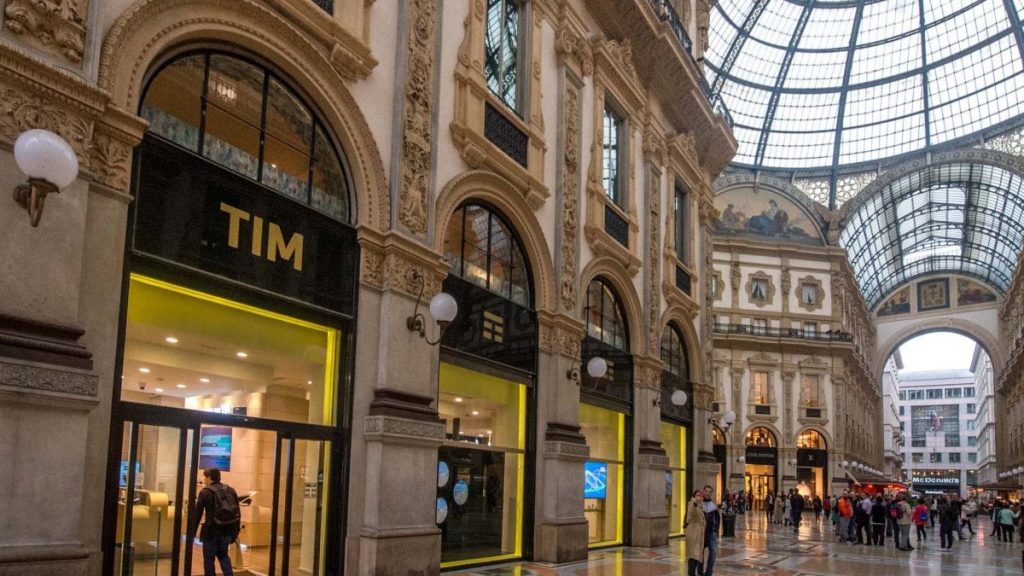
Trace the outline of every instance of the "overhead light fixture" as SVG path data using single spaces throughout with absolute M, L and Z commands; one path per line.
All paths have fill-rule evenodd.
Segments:
M 159 394 L 164 392 L 164 390 L 165 389 L 157 387 L 159 388 L 155 388 L 154 391 L 155 393 Z
M 203 377 L 201 378 L 199 378 L 199 382 L 204 383 L 209 383 L 211 379 Z
M 735 421 L 736 415 L 734 411 L 728 410 L 722 415 L 720 420 L 715 416 L 710 417 L 708 420 L 708 424 L 715 425 L 723 429 L 723 431 L 727 431 Z
M 179 342 L 178 338 L 177 338 L 173 336 L 169 336 L 165 338 L 165 342 L 169 343 L 170 344 L 176 344 Z
M 19 135 L 14 144 L 14 157 L 19 169 L 28 177 L 28 182 L 17 186 L 14 190 L 14 200 L 29 212 L 31 227 L 37 227 L 41 219 L 46 196 L 52 193 L 58 193 L 77 179 L 79 168 L 77 156 L 69 144 L 60 136 L 48 130 L 38 129 L 30 129 Z
M 454 400 L 454 402 L 458 403 L 462 403 L 463 402 L 463 398 L 461 397 L 455 397 Z
M 238 357 L 244 359 L 248 357 L 248 355 L 247 353 L 243 351 L 240 351 L 236 353 L 237 358 Z
M 479 416 L 479 411 L 475 410 L 474 409 L 471 413 L 471 415 L 475 416 Z
M 138 369 L 140 373 L 148 374 L 152 371 L 149 368 L 145 367 L 141 367 Z
M 180 389 L 184 389 L 188 387 L 184 384 L 178 383 L 180 384 L 176 384 L 176 388 Z
M 458 312 L 458 304 L 453 296 L 445 292 L 440 292 L 432 297 L 428 306 L 430 313 L 440 327 L 440 331 L 436 340 L 431 340 L 426 336 L 425 319 L 424 315 L 418 311 L 426 284 L 425 279 L 420 272 L 413 270 L 412 275 L 412 282 L 419 284 L 419 291 L 412 315 L 407 318 L 406 325 L 409 330 L 416 333 L 430 345 L 436 345 L 440 342 L 447 327 L 454 319 Z
M 307 383 L 307 385 L 312 385 L 312 380 L 308 380 Z

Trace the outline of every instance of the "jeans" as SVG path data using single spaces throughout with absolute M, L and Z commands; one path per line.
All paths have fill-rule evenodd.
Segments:
M 889 529 L 892 534 L 894 543 L 896 548 L 900 548 L 901 546 L 899 538 L 899 528 L 896 520 L 890 517 L 887 517 L 887 522 L 889 526 Z
M 231 536 L 224 535 L 220 536 L 213 536 L 203 541 L 203 554 L 204 576 L 215 576 L 215 559 L 219 560 L 222 572 L 224 576 L 233 576 L 233 572 L 230 559 L 228 553 L 228 548 L 232 540 Z
M 916 530 L 917 540 L 919 541 L 928 539 L 927 538 L 926 526 L 923 524 L 916 524 Z
M 953 543 L 953 533 L 955 530 L 953 526 L 944 522 L 940 524 L 940 542 L 942 548 L 951 548 Z
M 849 540 L 849 536 L 850 518 L 843 517 L 841 516 L 839 520 L 839 533 L 841 541 L 845 541 Z
M 705 545 L 708 549 L 708 553 L 704 568 L 704 576 L 712 576 L 715 562 L 717 557 L 718 547 L 718 534 L 715 532 L 706 533 L 705 534 Z

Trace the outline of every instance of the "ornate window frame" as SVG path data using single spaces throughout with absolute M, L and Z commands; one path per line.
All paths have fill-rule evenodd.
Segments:
M 815 425 L 824 426 L 828 421 L 828 404 L 825 386 L 825 377 L 830 371 L 829 365 L 816 356 L 811 356 L 798 363 L 800 380 L 799 381 L 799 392 L 797 408 L 797 421 L 802 425 Z M 814 407 L 808 406 L 804 394 L 803 380 L 804 376 L 813 376 L 817 378 L 818 393 L 820 400 L 820 406 Z M 820 417 L 808 417 L 807 408 L 820 410 Z
M 629 39 L 621 41 L 600 38 L 593 41 L 591 49 L 594 65 L 593 138 L 586 190 L 587 202 L 587 214 L 584 229 L 588 243 L 596 256 L 608 256 L 623 264 L 630 275 L 636 275 L 642 264 L 640 247 L 638 242 L 639 222 L 637 207 L 638 188 L 636 182 L 636 145 L 641 142 L 639 131 L 643 126 L 642 118 L 647 104 L 645 90 L 632 61 L 632 49 Z M 624 115 L 623 130 L 627 147 L 621 157 L 623 197 L 621 205 L 612 201 L 603 188 L 603 130 L 602 125 L 606 102 L 610 98 L 615 106 Z M 628 225 L 628 241 L 626 247 L 606 231 L 605 214 L 611 210 Z
M 453 140 L 461 157 L 470 168 L 493 170 L 510 182 L 524 197 L 533 210 L 540 209 L 551 194 L 544 180 L 544 158 L 547 148 L 544 136 L 544 122 L 541 104 L 542 30 L 543 11 L 534 0 L 523 0 L 520 6 L 520 23 L 522 34 L 520 45 L 520 111 L 512 111 L 487 85 L 484 68 L 484 55 L 486 16 L 486 0 L 472 0 L 463 24 L 466 33 L 458 50 L 455 71 L 454 117 L 450 127 Z M 525 166 L 510 156 L 486 136 L 486 118 L 488 114 L 498 114 L 507 126 L 524 134 L 527 140 Z
M 771 276 L 764 272 L 759 270 L 748 275 L 748 280 L 744 287 L 749 301 L 757 307 L 762 308 L 769 305 L 773 302 L 776 290 Z M 764 281 L 766 292 L 764 299 L 754 298 L 753 291 L 755 281 Z
M 748 387 L 747 410 L 747 421 L 752 422 L 774 422 L 778 420 L 779 409 L 776 397 L 776 374 L 780 367 L 778 360 L 762 352 L 756 356 L 748 358 L 748 368 L 750 376 Z M 767 384 L 768 404 L 761 404 L 754 402 L 753 391 L 755 373 L 767 373 Z M 756 406 L 769 406 L 769 414 L 757 414 Z
M 825 296 L 822 280 L 809 275 L 798 280 L 796 295 L 799 307 L 810 312 L 816 311 L 822 309 Z M 803 301 L 803 290 L 805 286 L 813 286 L 815 289 L 815 301 L 810 304 Z

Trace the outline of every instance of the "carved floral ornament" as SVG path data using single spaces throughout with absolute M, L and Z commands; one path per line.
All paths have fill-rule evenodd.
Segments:
M 26 38 L 29 43 L 40 47 L 45 51 L 61 57 L 75 65 L 81 64 L 83 56 L 86 33 L 86 16 L 88 12 L 88 2 L 84 0 L 8 0 L 4 12 L 4 28 L 12 34 Z
M 564 160 L 561 202 L 562 206 L 562 225 L 560 263 L 560 299 L 563 308 L 570 312 L 575 310 L 578 298 L 578 270 L 577 235 L 579 220 L 579 197 L 580 179 L 579 168 L 580 146 L 580 91 L 573 83 L 566 83 L 564 109 Z
M 582 76 L 589 76 L 593 74 L 593 55 L 589 43 L 586 39 L 586 30 L 575 15 L 571 13 L 571 9 L 565 4 L 555 39 L 555 51 L 562 58 L 572 62 Z

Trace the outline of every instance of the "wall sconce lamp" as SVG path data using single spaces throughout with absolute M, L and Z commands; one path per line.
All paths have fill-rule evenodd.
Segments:
M 737 457 L 737 462 L 740 464 L 745 464 L 745 456 L 741 456 Z
M 79 167 L 77 157 L 69 144 L 60 136 L 50 131 L 41 129 L 30 129 L 19 135 L 14 144 L 14 157 L 19 168 L 28 178 L 28 182 L 16 187 L 13 194 L 15 201 L 29 212 L 31 227 L 37 227 L 42 215 L 45 199 L 48 194 L 55 193 L 68 186 L 77 178 Z
M 721 416 L 721 421 L 715 416 L 710 417 L 708 420 L 708 424 L 716 425 L 727 432 L 728 430 L 735 421 L 736 415 L 734 411 L 728 410 Z
M 431 341 L 426 335 L 424 315 L 418 311 L 425 287 L 425 278 L 417 271 L 412 271 L 412 280 L 420 285 L 419 292 L 415 306 L 413 315 L 407 318 L 407 327 L 410 331 L 415 332 L 429 344 L 436 345 L 441 341 L 445 330 L 458 313 L 458 305 L 454 297 L 447 293 L 441 292 L 432 297 L 428 307 L 431 315 L 440 327 L 440 331 L 436 340 Z
M 688 396 L 684 390 L 674 390 L 670 397 L 670 401 L 673 406 L 684 406 L 688 400 Z M 656 407 L 660 407 L 662 403 L 660 394 L 653 401 L 653 405 Z
M 796 466 L 797 462 L 797 460 L 795 459 L 789 459 L 788 462 L 790 466 Z
M 598 379 L 604 378 L 608 370 L 608 365 L 606 360 L 599 356 L 595 356 L 588 361 L 586 366 L 588 375 L 593 378 Z M 567 371 L 567 378 L 579 385 L 581 384 L 581 372 L 577 365 Z

